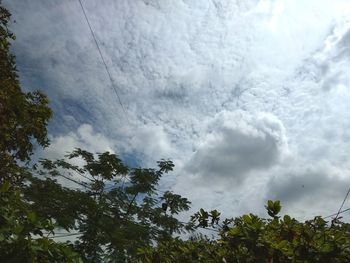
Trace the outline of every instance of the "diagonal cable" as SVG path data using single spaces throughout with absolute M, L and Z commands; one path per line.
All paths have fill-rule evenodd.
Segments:
M 350 193 L 350 188 L 349 188 L 345 197 L 336 215 L 335 219 L 337 219 L 342 209 L 344 204 Z
M 338 215 L 348 211 L 350 211 L 350 208 L 348 208 L 341 211 L 336 212 L 338 213 L 333 214 L 323 217 L 323 219 L 326 219 L 334 216 L 338 216 Z
M 127 113 L 124 107 L 120 97 L 114 84 L 111 74 L 109 70 L 106 62 L 102 53 L 98 42 L 94 32 L 90 23 L 86 12 L 81 0 L 78 0 L 83 13 L 88 26 L 90 30 L 92 36 L 96 45 L 98 52 L 104 65 L 104 66 L 109 78 L 113 89 L 124 112 L 126 118 L 128 121 Z

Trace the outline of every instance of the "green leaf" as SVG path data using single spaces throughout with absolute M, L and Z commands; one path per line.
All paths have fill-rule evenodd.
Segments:
M 9 181 L 5 180 L 1 186 L 0 189 L 0 193 L 4 193 L 8 191 L 10 189 L 11 185 L 11 183 Z

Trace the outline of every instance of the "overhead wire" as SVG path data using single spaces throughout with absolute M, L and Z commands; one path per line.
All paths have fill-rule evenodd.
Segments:
M 343 207 L 345 202 L 347 199 L 350 193 L 350 186 L 345 196 L 339 209 L 336 215 L 335 219 L 337 219 L 339 215 L 339 214 Z
M 349 211 L 350 211 L 350 208 L 346 208 L 348 209 L 345 209 L 341 211 L 339 211 L 336 213 L 323 217 L 323 219 L 326 219 L 331 217 L 336 216 L 336 218 L 341 214 L 346 212 Z
M 119 95 L 111 74 L 108 67 L 105 59 L 103 55 L 99 44 L 97 40 L 96 36 L 89 20 L 83 4 L 81 0 L 78 0 L 79 3 L 90 31 L 93 38 L 99 54 L 102 62 L 106 71 L 110 81 L 115 94 L 116 94 L 117 97 L 123 111 L 128 122 L 130 122 L 129 121 L 126 110 Z

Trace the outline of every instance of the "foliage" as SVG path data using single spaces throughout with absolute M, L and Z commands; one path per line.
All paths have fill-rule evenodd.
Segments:
M 217 211 L 206 212 L 202 210 L 194 215 L 191 219 L 200 227 L 206 228 L 210 226 L 218 231 L 217 239 L 200 238 L 184 241 L 176 239 L 161 243 L 155 248 L 144 249 L 139 251 L 145 262 L 275 262 L 350 262 L 350 225 L 335 219 L 329 223 L 319 217 L 304 222 L 300 222 L 286 214 L 281 220 L 277 215 L 281 209 L 279 201 L 274 202 L 270 200 L 266 207 L 271 219 L 266 219 L 250 214 L 231 219 L 226 219 L 220 223 Z
M 22 198 L 21 193 L 17 188 L 14 193 L 8 182 L 1 185 L 0 194 L 0 254 L 2 262 L 79 262 L 79 254 L 72 252 L 72 246 L 67 243 L 57 243 L 50 239 L 45 234 L 53 231 L 56 226 L 50 218 L 40 218 L 37 215 Z
M 64 159 L 54 161 L 45 159 L 41 161 L 41 168 L 38 173 L 49 177 L 44 181 L 36 178 L 25 188 L 26 197 L 32 205 L 32 209 L 44 218 L 52 218 L 61 227 L 68 231 L 79 233 L 75 246 L 76 250 L 81 254 L 85 262 L 115 261 L 117 259 L 122 262 L 137 262 L 137 249 L 142 247 L 149 246 L 157 242 L 172 239 L 172 234 L 183 232 L 185 225 L 173 216 L 189 208 L 189 201 L 185 198 L 167 191 L 160 196 L 156 190 L 157 185 L 162 175 L 172 170 L 173 166 L 172 161 L 164 160 L 158 162 L 158 169 L 131 168 L 126 166 L 116 155 L 107 152 L 96 155 L 80 149 L 76 149 Z M 71 183 L 77 187 L 75 190 L 61 186 L 57 181 L 62 179 Z M 85 160 L 82 166 L 72 165 L 75 159 Z
M 8 29 L 10 14 L 2 5 L 0 0 L 0 257 L 2 262 L 79 262 L 79 255 L 73 251 L 69 243 L 58 243 L 44 235 L 45 231 L 52 231 L 57 225 L 49 218 L 41 218 L 33 211 L 23 197 L 23 188 L 30 177 L 30 173 L 27 168 L 20 165 L 24 161 L 29 161 L 32 153 L 34 140 L 41 146 L 47 146 L 47 123 L 52 113 L 48 105 L 48 99 L 40 92 L 25 93 L 21 91 L 16 69 L 14 57 L 9 51 L 11 42 L 15 37 Z
M 50 118 L 52 113 L 48 105 L 48 98 L 39 91 L 25 93 L 21 91 L 16 69 L 14 56 L 9 53 L 11 41 L 15 39 L 14 34 L 9 31 L 8 26 L 11 14 L 2 6 L 0 1 L 0 125 L 0 182 L 4 179 L 14 181 L 18 179 L 13 170 L 16 170 L 16 161 L 28 161 L 33 151 L 33 138 L 42 146 L 48 146 L 47 133 L 47 123 Z

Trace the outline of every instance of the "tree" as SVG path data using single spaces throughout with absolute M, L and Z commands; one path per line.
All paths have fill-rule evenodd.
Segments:
M 14 56 L 10 54 L 10 50 L 11 41 L 15 39 L 14 34 L 9 31 L 8 26 L 11 14 L 2 6 L 0 1 L 0 136 L 0 181 L 9 180 L 13 182 L 20 181 L 15 171 L 18 168 L 17 161 L 28 161 L 33 151 L 33 139 L 42 146 L 48 146 L 47 133 L 47 124 L 52 114 L 51 110 L 48 105 L 48 98 L 39 91 L 25 93 L 21 90 L 16 68 Z
M 28 202 L 32 204 L 31 208 L 44 218 L 52 218 L 60 227 L 77 234 L 77 240 L 75 244 L 76 251 L 80 254 L 85 262 L 138 262 L 138 248 L 150 246 L 161 241 L 171 240 L 173 234 L 185 231 L 186 225 L 178 220 L 175 215 L 182 211 L 189 209 L 190 202 L 185 198 L 167 191 L 160 195 L 156 189 L 161 176 L 173 169 L 173 163 L 168 160 L 159 160 L 157 169 L 131 168 L 125 165 L 117 155 L 107 152 L 96 155 L 78 148 L 64 159 L 54 160 L 41 159 L 41 169 L 37 172 L 41 175 L 47 176 L 47 180 L 34 179 L 24 192 Z M 63 186 L 56 181 L 60 178 L 74 184 L 77 188 L 73 190 Z M 84 160 L 84 165 L 80 166 L 73 165 L 70 161 L 77 158 Z
M 172 170 L 173 166 L 172 161 L 164 160 L 158 161 L 158 169 L 129 168 L 114 154 L 102 153 L 97 156 L 78 148 L 63 160 L 41 160 L 41 170 L 33 170 L 27 165 L 34 148 L 34 142 L 43 147 L 48 146 L 47 133 L 47 123 L 52 114 L 47 97 L 38 91 L 25 93 L 21 89 L 17 74 L 14 57 L 9 51 L 11 41 L 16 38 L 8 29 L 10 13 L 0 4 L 0 213 L 0 258 L 8 262 L 78 262 L 82 259 L 86 262 L 114 261 L 123 262 L 135 262 L 137 258 L 137 249 L 159 241 L 171 239 L 173 233 L 184 231 L 184 225 L 176 219 L 174 215 L 189 208 L 189 200 L 170 192 L 165 192 L 162 196 L 158 196 L 156 188 L 162 175 Z M 74 245 L 68 242 L 56 242 L 52 239 L 60 228 L 78 237 Z M 78 188 L 66 187 L 57 181 L 58 176 L 75 184 Z M 69 160 L 80 158 L 86 162 L 82 167 L 72 165 Z
M 218 237 L 213 239 L 201 236 L 188 240 L 182 240 L 176 239 L 160 243 L 154 248 L 142 248 L 139 252 L 145 262 L 252 262 L 266 262 L 270 263 L 283 262 L 350 262 L 350 225 L 334 218 L 330 223 L 318 216 L 311 220 L 300 222 L 286 214 L 282 219 L 278 215 L 281 209 L 279 201 L 268 201 L 267 209 L 270 219 L 261 218 L 252 214 L 244 215 L 236 218 L 226 219 L 221 222 L 217 210 L 209 212 L 201 210 L 192 217 L 192 221 L 200 228 L 210 228 L 217 231 Z
M 11 42 L 16 37 L 7 29 L 11 14 L 2 6 L 0 0 L 0 257 L 3 262 L 79 262 L 79 255 L 74 253 L 69 243 L 58 243 L 43 235 L 45 231 L 50 231 L 55 228 L 55 223 L 49 218 L 41 218 L 30 208 L 30 204 L 24 200 L 23 187 L 32 176 L 27 166 L 21 164 L 25 161 L 29 161 L 32 154 L 35 140 L 41 146 L 48 146 L 47 133 L 47 123 L 52 114 L 48 104 L 48 98 L 38 91 L 25 93 L 21 91 L 16 69 L 14 56 L 9 53 Z
M 80 262 L 80 258 L 79 254 L 74 252 L 71 244 L 64 242 L 59 244 L 45 234 L 54 230 L 57 225 L 49 218 L 38 217 L 36 213 L 31 209 L 28 203 L 23 200 L 22 193 L 19 188 L 14 188 L 10 191 L 10 185 L 8 182 L 1 185 L 0 192 L 0 257 L 3 262 Z

